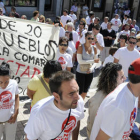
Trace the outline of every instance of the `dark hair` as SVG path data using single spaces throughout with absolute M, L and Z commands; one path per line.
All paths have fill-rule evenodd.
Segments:
M 80 25 L 82 23 L 84 25 L 84 29 L 86 24 L 84 21 L 80 21 Z
M 97 87 L 98 89 L 97 88 L 98 92 L 100 90 L 102 90 L 104 94 L 108 94 L 116 88 L 117 84 L 118 71 L 122 70 L 122 65 L 117 63 L 112 63 L 110 62 L 106 64 L 101 70 L 101 74 L 100 74 L 98 83 Z
M 15 11 L 16 11 L 16 8 L 13 6 L 10 8 Z
M 33 17 L 35 17 L 38 13 L 39 15 L 39 11 L 34 11 L 33 13 Z
M 69 19 L 65 22 L 68 23 L 72 21 Z
M 127 40 L 128 39 L 126 34 L 121 34 L 119 38 L 123 37 L 125 39 L 125 43 Z
M 110 22 L 107 23 L 110 24 L 111 26 L 114 25 Z
M 61 19 L 60 16 L 56 16 L 56 20 L 60 20 Z
M 62 98 L 62 93 L 61 86 L 64 81 L 70 81 L 75 78 L 74 77 L 74 76 L 71 72 L 67 71 L 60 71 L 56 73 L 50 78 L 49 82 L 49 86 L 52 93 L 55 92 L 58 94 L 59 94 L 60 98 L 61 100 Z
M 60 27 L 62 27 L 59 20 L 55 19 L 57 20 L 54 20 L 54 24 L 58 23 Z
M 67 33 L 69 33 L 69 41 L 73 41 L 73 36 L 72 32 L 68 31 L 64 32 Z
M 88 31 L 85 33 L 85 37 L 89 36 L 87 35 L 92 35 L 92 31 Z
M 130 39 L 135 39 L 137 42 L 137 38 L 135 36 L 131 36 L 128 38 L 128 42 Z
M 8 63 L 4 62 L 2 62 L 2 64 L 0 66 L 0 76 L 6 76 L 6 75 L 10 76 L 10 65 Z
M 44 78 L 50 78 L 52 75 L 53 74 L 57 72 L 57 71 L 61 71 L 62 69 L 61 64 L 57 61 L 53 60 L 49 60 L 46 64 L 43 69 Z
M 99 21 L 100 21 L 100 18 L 98 17 L 94 17 Z
M 65 9 L 62 11 L 68 13 L 68 11 L 69 10 Z
M 140 83 L 140 75 L 130 74 L 128 71 L 128 77 L 131 83 L 135 84 Z M 129 70 L 134 71 L 134 68 L 131 64 L 129 67 Z
M 89 17 L 93 16 L 94 15 L 95 15 L 93 11 L 90 11 L 89 13 Z
M 113 47 L 115 46 L 111 47 L 110 46 L 109 54 L 113 56 L 113 55 L 118 49 L 118 47 Z
M 68 46 L 68 38 L 66 37 L 61 37 L 59 41 L 59 46 L 62 42 L 66 41 Z
M 101 26 L 98 24 L 94 26 L 94 23 L 92 27 L 94 29 L 95 27 L 96 30 L 100 30 Z

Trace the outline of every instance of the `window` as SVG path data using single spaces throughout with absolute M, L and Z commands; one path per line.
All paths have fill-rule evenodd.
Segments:
M 19 7 L 17 6 L 22 7 L 36 7 L 37 3 L 37 0 L 3 0 L 3 1 L 6 7 L 7 6 L 14 6 Z
M 94 8 L 101 8 L 102 0 L 95 0 L 94 3 Z

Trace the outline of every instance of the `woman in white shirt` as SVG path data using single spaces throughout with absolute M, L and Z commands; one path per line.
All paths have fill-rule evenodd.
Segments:
M 59 42 L 59 46 L 56 56 L 57 61 L 61 64 L 63 70 L 66 70 L 71 71 L 71 69 L 73 66 L 72 62 L 72 58 L 71 55 L 66 52 L 66 51 L 68 47 L 68 38 L 67 37 L 64 37 L 60 38 Z
M 8 63 L 2 62 L 1 66 L 0 67 L 0 140 L 4 131 L 4 135 L 6 138 L 6 140 L 15 140 L 16 129 L 17 125 L 17 118 L 19 107 L 19 98 L 18 93 L 19 95 L 18 86 L 16 80 L 10 79 L 10 67 Z M 6 127 L 3 127 L 4 126 Z

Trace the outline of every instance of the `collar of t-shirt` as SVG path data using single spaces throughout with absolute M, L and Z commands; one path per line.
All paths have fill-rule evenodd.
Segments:
M 113 30 L 111 29 L 107 29 L 109 33 Z

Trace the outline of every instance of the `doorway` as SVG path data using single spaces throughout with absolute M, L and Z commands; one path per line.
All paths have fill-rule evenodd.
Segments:
M 54 0 L 45 0 L 45 11 L 52 11 L 52 1 Z

